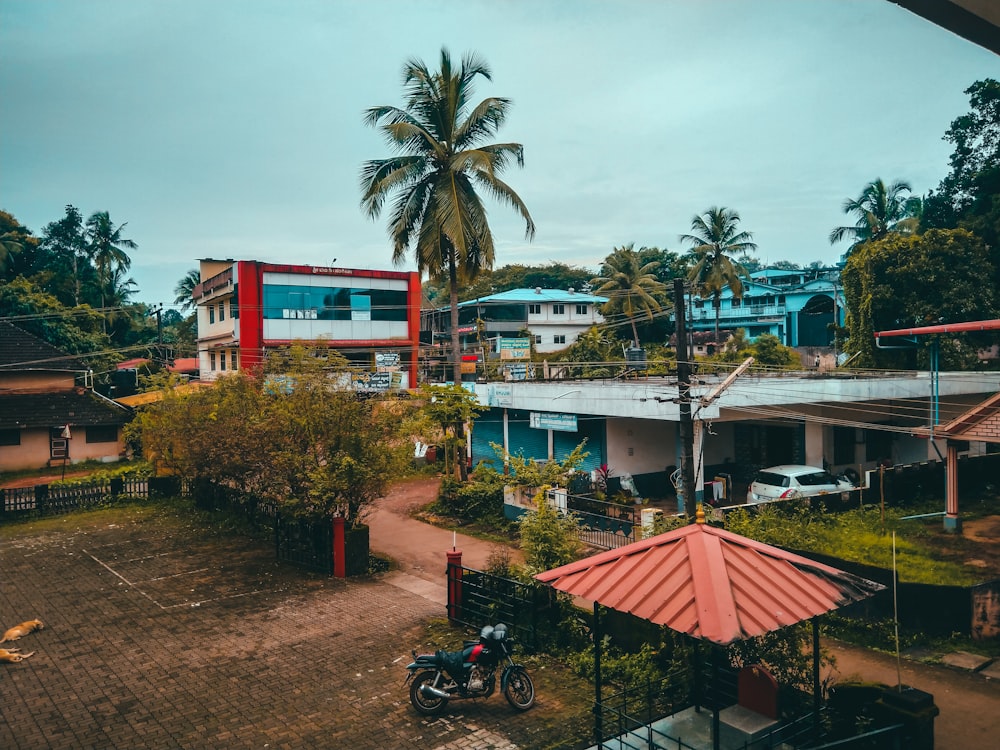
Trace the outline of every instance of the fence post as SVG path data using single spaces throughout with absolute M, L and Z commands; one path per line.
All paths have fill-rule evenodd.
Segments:
M 448 620 L 457 621 L 461 615 L 462 591 L 462 551 L 454 548 L 446 552 L 447 562 L 447 604 Z
M 345 518 L 341 516 L 333 517 L 333 572 L 335 577 L 342 578 L 346 578 L 346 553 L 345 530 Z

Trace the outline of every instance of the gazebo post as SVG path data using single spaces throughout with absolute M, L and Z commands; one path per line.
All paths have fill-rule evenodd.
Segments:
M 595 744 L 600 747 L 603 741 L 603 722 L 601 702 L 602 702 L 601 650 L 602 635 L 600 625 L 600 604 L 595 601 L 593 623 L 595 684 L 595 701 L 593 709 L 594 715 L 594 730 Z
M 694 697 L 696 713 L 700 713 L 703 702 L 703 668 L 701 656 L 700 640 L 692 638 L 693 648 L 694 674 Z
M 720 750 L 720 710 L 719 706 L 720 702 L 719 695 L 719 653 L 722 648 L 716 644 L 710 645 L 711 651 L 712 683 L 712 700 L 713 706 L 712 729 L 712 736 L 713 750 Z
M 820 725 L 820 705 L 821 701 L 820 690 L 820 634 L 818 617 L 813 617 L 812 622 L 813 648 L 813 688 L 814 692 L 813 701 L 813 712 L 814 738 L 818 738 Z

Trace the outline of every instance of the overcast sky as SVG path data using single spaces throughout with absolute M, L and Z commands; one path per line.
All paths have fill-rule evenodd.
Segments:
M 377 132 L 363 124 L 362 111 L 379 104 L 402 105 L 401 69 L 414 56 L 434 66 L 444 45 L 457 57 L 474 50 L 491 65 L 494 80 L 477 83 L 476 96 L 507 96 L 515 102 L 499 140 L 523 143 L 526 167 L 506 174 L 538 225 L 534 242 L 525 242 L 522 222 L 505 206 L 491 205 L 491 221 L 497 240 L 497 264 L 562 262 L 595 270 L 614 247 L 629 243 L 679 250 L 693 216 L 715 205 L 734 208 L 756 241 L 762 261 L 835 262 L 844 248 L 827 242 L 832 227 L 850 222 L 840 206 L 876 177 L 906 180 L 921 195 L 946 176 L 951 146 L 941 139 L 953 119 L 970 110 L 964 90 L 978 79 L 1000 77 L 1000 57 L 883 0 L 99 0 L 0 0 L 0 206 L 37 234 L 71 202 L 86 216 L 105 209 L 139 246 L 132 254 L 138 301 L 172 304 L 176 282 L 202 258 L 235 258 L 363 268 L 392 268 L 384 220 L 372 221 L 360 210 L 359 169 L 363 160 L 390 155 Z

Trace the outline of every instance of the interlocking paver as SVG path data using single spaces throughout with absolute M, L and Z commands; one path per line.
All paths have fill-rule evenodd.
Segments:
M 178 748 L 345 748 L 371 750 L 417 747 L 504 749 L 529 748 L 531 733 L 531 713 L 517 714 L 498 696 L 486 702 L 456 704 L 455 714 L 430 722 L 412 711 L 403 683 L 411 643 L 428 619 L 445 615 L 441 603 L 377 580 L 319 578 L 276 565 L 271 547 L 230 537 L 203 540 L 181 527 L 152 523 L 74 530 L 67 520 L 67 530 L 23 537 L 0 546 L 0 626 L 40 617 L 47 627 L 19 643 L 37 654 L 17 665 L 0 665 L 0 698 L 5 720 L 0 723 L 0 747 L 11 750 L 117 748 L 132 750 Z

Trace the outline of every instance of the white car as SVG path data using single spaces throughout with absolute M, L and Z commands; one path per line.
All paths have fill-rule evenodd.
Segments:
M 841 492 L 840 499 L 847 499 L 847 493 L 856 488 L 846 477 L 835 477 L 829 472 L 820 468 L 803 465 L 781 465 L 759 470 L 747 491 L 747 504 L 758 504 L 783 499 L 818 496 Z

